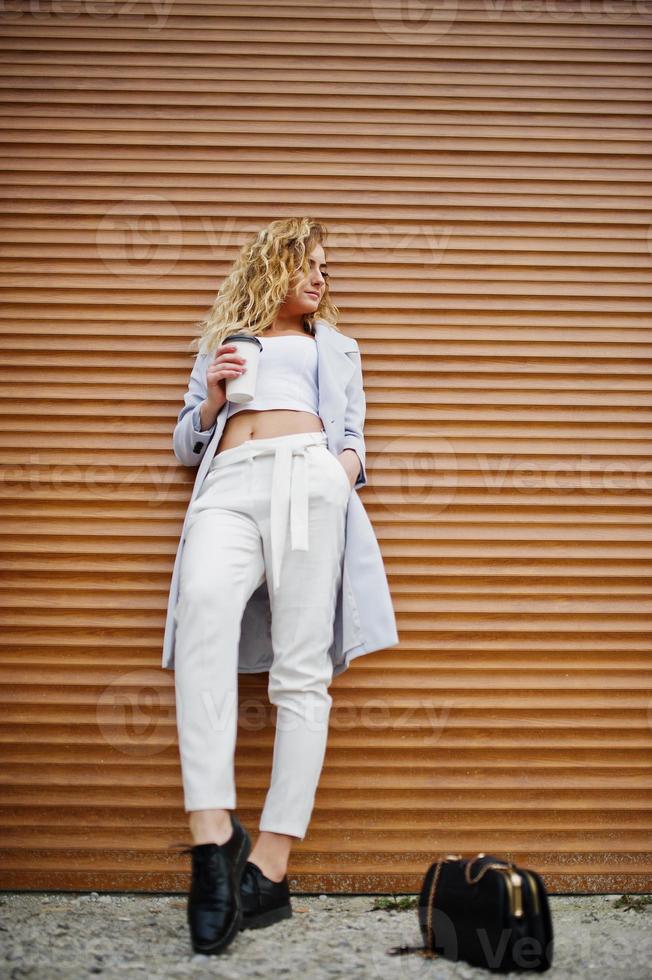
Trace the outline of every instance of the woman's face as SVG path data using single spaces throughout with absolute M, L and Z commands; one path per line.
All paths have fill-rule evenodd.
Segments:
M 282 308 L 282 313 L 288 316 L 310 314 L 316 311 L 322 299 L 325 290 L 327 273 L 326 268 L 326 260 L 323 247 L 317 244 L 309 256 L 309 273 L 304 278 L 303 273 L 299 270 L 300 279 L 295 286 L 293 291 L 289 291 Z

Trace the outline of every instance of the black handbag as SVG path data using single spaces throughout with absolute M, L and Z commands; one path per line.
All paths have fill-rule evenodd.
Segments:
M 419 898 L 418 915 L 424 946 L 394 946 L 385 951 L 390 955 L 418 952 L 428 960 L 440 955 L 449 960 L 463 960 L 472 965 L 486 968 L 493 972 L 505 973 L 514 970 L 533 970 L 542 973 L 551 967 L 553 955 L 553 935 L 551 915 L 545 885 L 538 873 L 493 856 L 482 853 L 464 860 L 461 855 L 449 855 L 440 858 L 430 866 L 425 876 Z

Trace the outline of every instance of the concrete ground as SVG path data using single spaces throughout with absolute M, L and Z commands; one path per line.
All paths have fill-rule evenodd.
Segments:
M 402 980 L 409 978 L 479 978 L 497 974 L 440 958 L 429 962 L 418 955 L 388 956 L 385 951 L 390 945 L 421 943 L 414 896 L 361 896 L 293 895 L 294 917 L 264 929 L 242 931 L 220 956 L 194 956 L 189 945 L 183 895 L 40 893 L 1 892 L 0 897 L 0 979 L 76 980 L 89 977 L 154 980 L 158 978 L 297 978 L 301 980 L 387 978 Z M 552 980 L 593 977 L 602 980 L 650 980 L 652 976 L 652 896 L 557 896 L 550 896 L 554 933 L 554 967 L 545 975 Z M 398 906 L 401 901 L 410 908 L 377 908 L 379 904 Z

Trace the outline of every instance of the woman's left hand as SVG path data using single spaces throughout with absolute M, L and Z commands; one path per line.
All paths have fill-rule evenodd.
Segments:
M 352 489 L 357 480 L 360 472 L 360 462 L 357 453 L 352 449 L 347 448 L 340 453 L 337 458 L 347 474 Z

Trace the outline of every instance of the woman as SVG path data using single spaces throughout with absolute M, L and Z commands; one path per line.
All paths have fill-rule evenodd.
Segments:
M 325 226 L 306 217 L 274 221 L 246 244 L 222 287 L 197 344 L 202 351 L 193 371 L 173 439 L 177 459 L 201 464 L 184 524 L 170 595 L 163 665 L 175 668 L 177 720 L 185 802 L 193 843 L 188 917 L 194 950 L 205 953 L 220 953 L 241 929 L 267 925 L 291 914 L 287 867 L 292 844 L 306 833 L 326 748 L 332 677 L 347 667 L 352 657 L 399 642 L 386 579 L 375 536 L 353 487 L 366 485 L 363 427 L 365 402 L 357 343 L 336 330 L 337 310 L 330 301 L 324 248 Z M 248 833 L 235 817 L 234 757 L 237 722 L 237 673 L 269 669 L 268 696 L 277 709 L 272 778 L 259 824 L 261 833 L 252 852 Z M 226 401 L 226 381 L 243 373 L 245 363 L 227 337 L 241 330 L 253 335 L 262 343 L 254 400 L 244 406 Z M 354 499 L 359 506 L 356 523 L 348 522 L 349 503 Z M 373 620 L 362 587 L 362 580 L 374 601 Z M 342 446 L 337 454 L 331 451 L 332 441 Z

